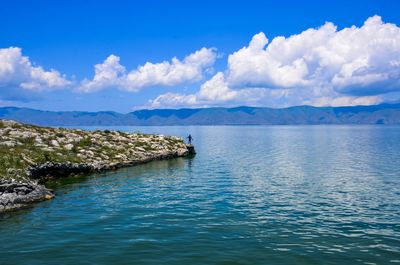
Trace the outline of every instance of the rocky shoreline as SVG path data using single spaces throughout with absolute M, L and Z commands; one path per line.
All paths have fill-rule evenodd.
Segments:
M 38 202 L 51 199 L 55 196 L 53 191 L 47 188 L 43 185 L 41 185 L 34 181 L 25 181 L 27 182 L 7 180 L 0 183 L 0 213 L 6 211 L 13 210 L 25 207 L 32 203 Z
M 186 156 L 195 153 L 194 147 L 185 144 L 182 138 L 160 135 L 149 135 L 138 133 L 127 133 L 115 131 L 96 131 L 92 132 L 80 130 L 41 127 L 22 124 L 12 121 L 0 120 L 0 213 L 25 207 L 35 202 L 51 199 L 55 196 L 54 192 L 44 186 L 47 181 L 72 175 L 85 174 L 110 170 L 137 165 L 156 160 L 167 159 Z

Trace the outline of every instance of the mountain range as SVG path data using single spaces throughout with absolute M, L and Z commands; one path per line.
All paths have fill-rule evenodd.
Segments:
M 380 104 L 382 105 L 339 107 L 325 107 L 299 106 L 279 109 L 260 107 L 208 108 L 186 109 L 169 109 L 139 110 L 125 114 L 109 111 L 90 112 L 72 111 L 45 111 L 26 108 L 10 107 L 0 107 L 0 119 L 9 119 L 31 124 L 46 126 L 88 126 L 95 125 L 99 126 L 138 125 L 258 125 L 279 125 L 312 124 L 400 124 L 400 104 Z

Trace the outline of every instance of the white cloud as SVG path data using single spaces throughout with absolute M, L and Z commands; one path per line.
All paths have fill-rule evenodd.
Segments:
M 201 85 L 200 89 L 197 93 L 191 94 L 169 93 L 163 94 L 148 102 L 150 104 L 140 107 L 147 108 L 184 107 L 192 106 L 190 107 L 203 107 L 229 104 L 256 103 L 259 98 L 265 94 L 265 89 L 254 89 L 256 88 L 247 89 L 233 90 L 229 88 L 225 80 L 225 75 L 221 72 L 217 72 L 212 78 Z
M 20 89 L 34 91 L 41 91 L 51 89 L 68 87 L 73 83 L 67 79 L 57 71 L 52 69 L 49 71 L 44 70 L 41 66 L 34 66 L 28 57 L 22 55 L 20 47 L 11 47 L 9 48 L 4 48 L 0 49 L 0 88 L 9 89 Z
M 376 95 L 400 89 L 400 28 L 393 24 L 383 23 L 379 16 L 373 16 L 366 20 L 362 27 L 356 27 L 346 28 L 338 31 L 335 25 L 328 23 L 317 29 L 309 29 L 299 34 L 288 37 L 276 37 L 269 43 L 264 33 L 255 34 L 249 45 L 230 55 L 228 59 L 228 74 L 227 78 L 229 85 L 233 87 L 254 86 L 258 87 L 279 88 L 314 89 L 329 88 L 338 93 L 352 95 Z
M 95 70 L 95 75 L 92 81 L 86 79 L 81 82 L 80 90 L 84 92 L 90 92 L 94 91 L 99 90 L 106 87 L 119 86 L 121 82 L 121 78 L 124 78 L 126 70 L 119 62 L 120 60 L 119 56 L 111 55 L 101 64 L 97 64 L 94 66 Z
M 343 95 L 330 91 L 315 89 L 310 90 L 304 89 L 294 89 L 286 88 L 282 89 L 274 88 L 258 88 L 252 87 L 231 89 L 227 83 L 224 73 L 220 72 L 202 85 L 199 91 L 193 94 L 167 93 L 163 94 L 152 100 L 149 100 L 148 104 L 140 107 L 143 108 L 168 108 L 191 107 L 229 106 L 247 105 L 251 106 L 286 107 L 302 105 L 325 106 L 371 105 L 381 103 L 383 100 L 381 96 L 359 96 Z
M 200 99 L 198 100 L 210 101 L 214 102 L 215 101 L 227 101 L 235 99 L 238 95 L 238 91 L 234 91 L 230 89 L 225 81 L 224 75 L 221 71 L 213 77 L 202 85 L 198 94 L 196 96 Z
M 178 93 L 174 93 L 168 92 L 169 93 L 162 94 L 157 97 L 156 98 L 149 101 L 148 104 L 141 106 L 135 107 L 137 108 L 141 108 L 145 109 L 150 108 L 169 108 L 190 107 L 194 107 L 199 105 L 197 101 L 196 96 L 193 94 L 186 95 Z
M 224 105 L 240 102 L 247 104 L 277 107 L 283 107 L 306 104 L 320 106 L 367 105 L 380 103 L 395 92 L 400 92 L 400 28 L 393 24 L 383 22 L 379 16 L 374 16 L 367 19 L 361 27 L 354 26 L 340 30 L 333 24 L 328 22 L 319 28 L 306 30 L 299 34 L 288 37 L 276 37 L 268 45 L 268 39 L 263 32 L 254 35 L 249 45 L 229 55 L 226 73 L 219 73 L 203 84 L 198 92 L 190 95 L 174 94 L 165 94 L 149 102 L 151 106 L 175 106 Z
M 201 80 L 205 71 L 212 67 L 217 57 L 216 49 L 212 48 L 203 48 L 185 57 L 182 61 L 174 57 L 170 62 L 166 61 L 159 63 L 154 63 L 148 62 L 134 70 L 127 73 L 124 67 L 119 64 L 119 57 L 112 55 L 107 58 L 103 63 L 95 66 L 95 77 L 91 80 L 84 80 L 81 85 L 80 90 L 82 91 L 89 92 L 110 87 L 115 87 L 129 91 L 138 91 L 146 87 L 157 86 L 174 86 L 186 83 L 192 83 Z
M 351 96 L 340 96 L 338 97 L 333 97 L 335 98 L 327 97 L 322 97 L 313 99 L 309 101 L 306 100 L 302 102 L 303 105 L 322 106 L 345 106 L 366 105 L 374 105 L 382 102 L 382 98 L 378 96 L 363 96 L 359 97 Z
M 361 27 L 354 26 L 338 30 L 334 24 L 328 22 L 316 29 L 307 29 L 299 34 L 286 37 L 277 37 L 269 41 L 263 32 L 254 35 L 248 45 L 229 55 L 226 70 L 219 72 L 201 85 L 198 91 L 190 93 L 165 93 L 150 101 L 147 107 L 182 107 L 251 105 L 260 106 L 283 107 L 306 104 L 318 106 L 369 105 L 400 98 L 400 28 L 394 24 L 384 23 L 378 15 L 367 19 Z M 111 55 L 103 62 L 94 66 L 95 73 L 93 79 L 84 79 L 75 86 L 75 91 L 91 92 L 108 88 L 118 88 L 123 90 L 136 92 L 148 87 L 160 86 L 171 87 L 202 81 L 213 72 L 213 66 L 218 56 L 215 48 L 203 48 L 181 59 L 175 57 L 170 60 L 157 63 L 148 62 L 130 71 L 121 65 L 119 56 Z M 45 70 L 31 62 L 29 58 L 22 55 L 20 47 L 0 48 L 0 95 L 3 100 L 25 100 L 34 96 L 35 92 L 67 87 L 73 88 L 73 82 L 55 70 Z

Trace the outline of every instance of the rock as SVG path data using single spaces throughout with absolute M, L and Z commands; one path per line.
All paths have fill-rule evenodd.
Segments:
M 44 151 L 48 152 L 52 152 L 55 150 L 53 148 L 49 147 L 45 147 L 41 149 Z
M 16 146 L 16 142 L 12 141 L 3 141 L 5 142 L 1 142 L 0 144 L 8 147 L 12 147 Z
M 43 182 L 49 179 L 53 179 L 67 176 L 73 174 L 86 173 L 90 172 L 94 169 L 90 164 L 82 163 L 55 163 L 49 162 L 44 164 L 32 166 L 28 168 L 27 172 L 29 177 L 36 180 L 39 180 L 39 182 Z
M 51 146 L 52 145 L 55 147 L 59 147 L 59 144 L 57 140 L 52 140 L 51 142 Z
M 136 150 L 141 152 L 145 152 L 145 149 L 144 149 L 140 147 L 136 147 Z
M 64 144 L 64 149 L 68 150 L 72 150 L 74 146 L 73 144 L 66 144 L 65 146 Z
M 34 162 L 25 156 L 23 155 L 21 155 L 22 159 L 26 161 L 27 163 L 31 165 L 36 164 Z
M 123 154 L 119 154 L 115 156 L 116 159 L 123 160 L 127 160 L 127 156 Z
M 110 148 L 114 146 L 110 145 L 112 144 L 107 141 L 104 141 L 103 144 L 103 146 Z
M 192 155 L 196 154 L 196 152 L 193 145 L 186 145 L 188 153 L 188 154 Z
M 15 180 L 6 181 L 0 182 L 0 213 L 4 211 L 12 210 L 24 207 L 34 202 L 36 202 L 51 199 L 54 197 L 53 191 L 47 188 L 32 181 L 20 182 L 16 182 Z

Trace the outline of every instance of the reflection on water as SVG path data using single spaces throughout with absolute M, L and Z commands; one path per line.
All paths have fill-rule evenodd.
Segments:
M 400 264 L 400 127 L 382 126 L 230 126 L 208 127 L 189 127 L 119 127 L 120 130 L 153 132 L 184 136 L 191 133 L 195 140 L 197 155 L 193 157 L 154 162 L 125 169 L 82 177 L 74 177 L 51 183 L 57 194 L 56 199 L 38 204 L 31 208 L 0 217 L 0 242 L 7 242 L 0 245 L 0 264 L 252 264 Z

